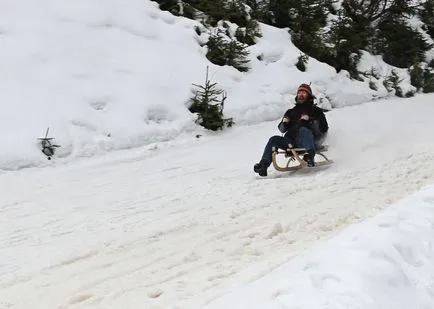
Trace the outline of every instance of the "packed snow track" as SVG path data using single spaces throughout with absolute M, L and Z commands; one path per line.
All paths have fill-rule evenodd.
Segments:
M 64 164 L 53 161 L 57 166 L 6 172 L 0 175 L 1 198 L 0 209 L 0 308 L 26 309 L 31 308 L 105 308 L 195 309 L 230 291 L 231 287 L 255 280 L 298 254 L 319 240 L 328 238 L 350 224 L 371 216 L 433 180 L 434 170 L 434 129 L 432 95 L 409 99 L 377 102 L 330 111 L 327 115 L 331 129 L 327 144 L 331 147 L 327 153 L 336 163 L 329 168 L 292 174 L 278 172 L 270 168 L 268 178 L 261 178 L 252 172 L 252 167 L 259 159 L 267 139 L 277 132 L 277 122 L 233 129 L 218 136 L 176 141 L 147 150 L 132 150 Z

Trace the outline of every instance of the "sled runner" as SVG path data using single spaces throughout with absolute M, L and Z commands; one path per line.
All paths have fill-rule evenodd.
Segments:
M 277 149 L 273 146 L 272 155 L 272 162 L 275 169 L 282 172 L 289 171 L 296 171 L 303 168 L 307 167 L 307 162 L 303 160 L 303 155 L 306 153 L 306 149 L 302 148 L 294 148 L 290 143 L 287 150 L 283 150 Z M 308 167 L 313 168 L 329 165 L 334 162 L 328 158 L 322 153 L 328 150 L 327 146 L 321 146 L 316 150 L 315 163 L 315 167 Z M 287 160 L 286 166 L 282 166 L 278 164 L 277 156 L 282 153 Z M 324 160 L 319 161 L 317 160 L 318 156 L 322 157 Z M 293 161 L 296 165 L 290 165 Z

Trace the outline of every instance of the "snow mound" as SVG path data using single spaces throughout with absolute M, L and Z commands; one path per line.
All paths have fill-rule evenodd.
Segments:
M 434 184 L 425 187 L 420 191 L 394 205 L 375 217 L 351 226 L 335 237 L 319 245 L 306 254 L 295 259 L 254 282 L 236 289 L 231 293 L 216 300 L 201 309 L 233 308 L 242 309 L 307 308 L 311 309 L 338 308 L 370 309 L 391 308 L 431 308 L 434 300 Z

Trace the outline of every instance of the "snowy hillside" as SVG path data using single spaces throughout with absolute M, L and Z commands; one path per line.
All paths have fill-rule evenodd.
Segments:
M 305 72 L 300 72 L 295 65 L 301 52 L 292 44 L 286 30 L 262 25 L 263 37 L 250 48 L 251 72 L 241 73 L 231 67 L 221 67 L 211 64 L 205 57 L 206 49 L 200 45 L 207 37 L 206 31 L 200 37 L 193 28 L 199 24 L 189 19 L 177 17 L 159 10 L 156 3 L 150 1 L 132 0 L 126 6 L 122 0 L 103 1 L 99 0 L 55 1 L 34 2 L 26 0 L 0 1 L 0 67 L 0 103 L 2 107 L 0 118 L 0 142 L 3 146 L 0 155 L 0 169 L 12 170 L 25 167 L 53 164 L 47 161 L 36 141 L 50 127 L 50 134 L 60 146 L 57 155 L 61 162 L 84 156 L 104 153 L 109 150 L 129 148 L 172 139 L 182 134 L 189 139 L 197 133 L 206 134 L 194 122 L 195 116 L 188 111 L 187 102 L 192 95 L 193 83 L 200 84 L 205 80 L 206 65 L 210 67 L 210 78 L 227 92 L 228 98 L 225 105 L 225 116 L 234 118 L 237 125 L 252 124 L 279 118 L 283 110 L 292 104 L 296 87 L 303 82 L 311 82 L 320 104 L 325 107 L 357 104 L 388 93 L 379 82 L 379 92 L 369 89 L 368 84 L 350 80 L 345 72 L 336 75 L 334 68 L 310 58 Z M 390 73 L 390 68 L 379 59 L 365 54 L 361 65 L 370 70 L 373 64 L 385 73 Z
M 129 150 L 102 157 L 82 160 L 54 168 L 26 169 L 0 175 L 0 308 L 15 309 L 43 308 L 92 309 L 218 309 L 295 308 L 310 309 L 361 308 L 366 309 L 407 308 L 425 309 L 428 301 L 433 301 L 433 193 L 431 187 L 418 197 L 391 209 L 379 218 L 345 230 L 348 226 L 374 215 L 434 181 L 433 95 L 422 95 L 415 98 L 380 101 L 327 112 L 331 127 L 328 156 L 336 162 L 330 168 L 289 174 L 270 170 L 267 178 L 258 177 L 251 168 L 259 158 L 267 139 L 278 132 L 275 121 L 232 129 L 219 136 L 181 142 L 160 144 L 152 150 Z M 322 243 L 343 231 L 341 235 L 327 243 Z
M 363 53 L 359 69 L 379 73 L 375 92 L 369 82 L 350 81 L 347 73 L 310 58 L 305 73 L 295 67 L 301 52 L 292 44 L 288 31 L 261 24 L 262 37 L 250 48 L 250 72 L 242 73 L 231 67 L 218 67 L 208 62 L 204 45 L 208 31 L 196 32 L 199 23 L 158 10 L 156 3 L 146 0 L 40 0 L 0 1 L 0 145 L 0 309 L 280 309 L 284 308 L 427 309 L 434 303 L 434 213 L 434 120 L 434 94 L 420 94 L 407 100 L 390 97 L 382 82 L 392 69 L 379 58 Z M 265 179 L 252 172 L 269 137 L 278 133 L 276 120 L 292 105 L 298 84 L 311 81 L 320 106 L 333 109 L 326 114 L 330 127 L 327 154 L 335 163 L 327 168 L 284 173 L 271 169 Z M 203 84 L 207 65 L 211 79 L 227 92 L 224 115 L 235 119 L 236 126 L 217 133 L 200 128 L 186 106 L 195 84 Z M 41 153 L 37 139 L 43 136 L 48 126 L 60 148 L 51 162 Z M 404 77 L 400 85 L 405 92 L 411 88 L 406 70 L 395 70 Z

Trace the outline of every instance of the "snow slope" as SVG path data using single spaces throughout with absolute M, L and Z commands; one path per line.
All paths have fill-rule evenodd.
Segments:
M 197 23 L 159 11 L 156 3 L 144 0 L 107 0 L 42 0 L 0 1 L 0 107 L 0 141 L 2 148 L 0 155 L 0 308 L 102 308 L 194 309 L 203 307 L 222 296 L 226 306 L 234 304 L 230 293 L 239 287 L 259 279 L 303 253 L 317 242 L 330 238 L 349 225 L 375 214 L 433 180 L 433 95 L 421 95 L 414 99 L 382 101 L 335 110 L 327 114 L 331 125 L 329 155 L 337 163 L 328 169 L 289 175 L 270 170 L 270 178 L 258 178 L 251 172 L 269 135 L 277 133 L 275 121 L 292 102 L 298 83 L 311 81 L 322 107 L 345 107 L 388 95 L 378 80 L 379 92 L 370 90 L 367 84 L 349 80 L 345 72 L 337 75 L 331 67 L 310 59 L 304 74 L 294 67 L 301 52 L 293 46 L 286 31 L 262 25 L 263 36 L 251 49 L 251 71 L 243 74 L 229 67 L 215 67 L 206 60 L 203 44 L 209 33 L 198 36 L 194 29 Z M 235 118 L 237 126 L 220 134 L 205 132 L 196 126 L 186 106 L 193 84 L 203 82 L 206 65 L 210 66 L 211 78 L 227 91 L 226 116 Z M 35 138 L 43 136 L 47 126 L 61 147 L 55 160 L 48 162 L 38 149 Z M 379 58 L 364 54 L 360 65 L 368 71 L 374 66 L 385 76 L 391 71 Z M 327 264 L 330 254 L 320 261 L 312 255 L 309 260 Z M 256 292 L 259 300 L 268 295 Z M 126 150 L 108 154 L 113 149 Z M 293 299 L 301 304 L 306 299 Z
M 0 308 L 104 308 L 194 309 L 203 307 L 222 296 L 229 295 L 228 307 L 234 305 L 232 297 L 243 299 L 245 294 L 236 297 L 228 294 L 245 285 L 260 279 L 303 253 L 318 242 L 328 239 L 352 224 L 374 215 L 429 183 L 434 183 L 433 95 L 421 95 L 416 98 L 375 102 L 334 110 L 327 114 L 331 128 L 328 143 L 331 147 L 328 154 L 336 162 L 331 168 L 289 175 L 270 170 L 269 178 L 258 178 L 252 171 L 253 164 L 258 161 L 267 138 L 278 132 L 276 121 L 234 128 L 218 136 L 206 136 L 196 139 L 187 138 L 143 148 L 44 168 L 33 168 L 3 173 L 0 177 L 1 198 L 0 213 Z M 328 274 L 330 259 L 343 258 L 342 268 L 336 276 L 344 276 L 343 271 L 353 272 L 341 278 L 341 283 L 363 274 L 363 270 L 352 268 L 345 256 L 332 254 L 340 248 L 338 238 L 330 246 L 334 249 L 322 258 L 320 253 L 305 257 L 322 268 L 311 265 L 311 273 Z M 418 258 L 419 248 L 415 243 L 413 258 L 406 250 L 409 239 L 402 239 L 403 253 L 410 263 L 424 267 L 426 278 L 432 275 L 432 266 L 423 263 L 433 255 L 428 247 L 425 257 Z M 298 291 L 305 294 L 292 298 L 297 305 L 307 301 L 312 291 L 305 273 L 293 273 L 290 278 L 304 280 Z M 273 285 L 263 289 L 264 294 L 258 292 L 255 286 L 245 288 L 256 293 L 259 301 L 266 301 L 270 291 L 279 290 Z M 368 230 L 360 240 L 360 259 L 371 252 L 365 241 L 373 232 Z M 341 295 L 351 301 L 360 297 L 351 282 Z M 408 272 L 409 293 L 417 293 L 413 275 Z M 375 290 L 361 289 L 367 298 L 380 299 Z M 353 235 L 352 231 L 341 237 L 344 246 Z M 282 290 L 292 286 L 295 282 L 282 280 Z M 430 225 L 414 231 L 414 235 L 432 229 Z M 431 203 L 432 195 L 427 194 L 426 202 Z M 390 239 L 401 239 L 391 232 Z M 390 286 L 386 288 L 392 293 L 398 293 Z M 402 285 L 398 276 L 397 289 Z M 395 260 L 403 267 L 403 260 Z M 283 307 L 274 302 L 270 306 Z M 290 269 L 301 270 L 293 265 Z
M 159 10 L 156 3 L 146 0 L 130 0 L 126 6 L 123 0 L 48 0 L 40 1 L 18 0 L 0 2 L 0 105 L 2 112 L 0 116 L 0 169 L 9 170 L 51 164 L 40 151 L 36 138 L 43 136 L 48 126 L 51 135 L 61 147 L 56 155 L 64 161 L 70 161 L 76 158 L 103 154 L 114 149 L 126 149 L 161 141 L 167 141 L 184 134 L 205 134 L 194 122 L 195 117 L 186 108 L 194 88 L 192 84 L 202 84 L 205 78 L 206 66 L 210 66 L 210 79 L 227 92 L 228 98 L 225 105 L 225 116 L 234 118 L 237 125 L 254 124 L 278 118 L 288 102 L 292 102 L 297 86 L 304 82 L 310 82 L 323 107 L 352 105 L 386 96 L 387 92 L 378 79 L 379 92 L 369 89 L 368 82 L 351 81 L 345 72 L 336 75 L 334 68 L 309 58 L 306 72 L 300 72 L 295 65 L 301 52 L 291 43 L 288 31 L 261 25 L 262 36 L 256 45 L 249 47 L 251 72 L 241 73 L 231 67 L 214 66 L 206 58 L 206 47 L 201 47 L 210 33 L 204 31 L 199 37 L 195 30 L 198 23 L 188 19 L 176 17 Z M 390 68 L 380 59 L 365 54 L 360 68 L 369 71 L 373 65 L 386 75 L 390 73 Z
M 245 286 L 236 289 L 228 295 L 213 302 L 202 309 L 234 308 L 241 309 L 270 308 L 310 308 L 314 309 L 335 308 L 373 309 L 382 308 L 432 308 L 434 301 L 434 274 L 433 270 L 434 252 L 434 185 L 430 185 L 394 206 L 373 218 L 347 228 L 336 237 L 319 245 L 313 250 L 274 270 L 269 274 Z

